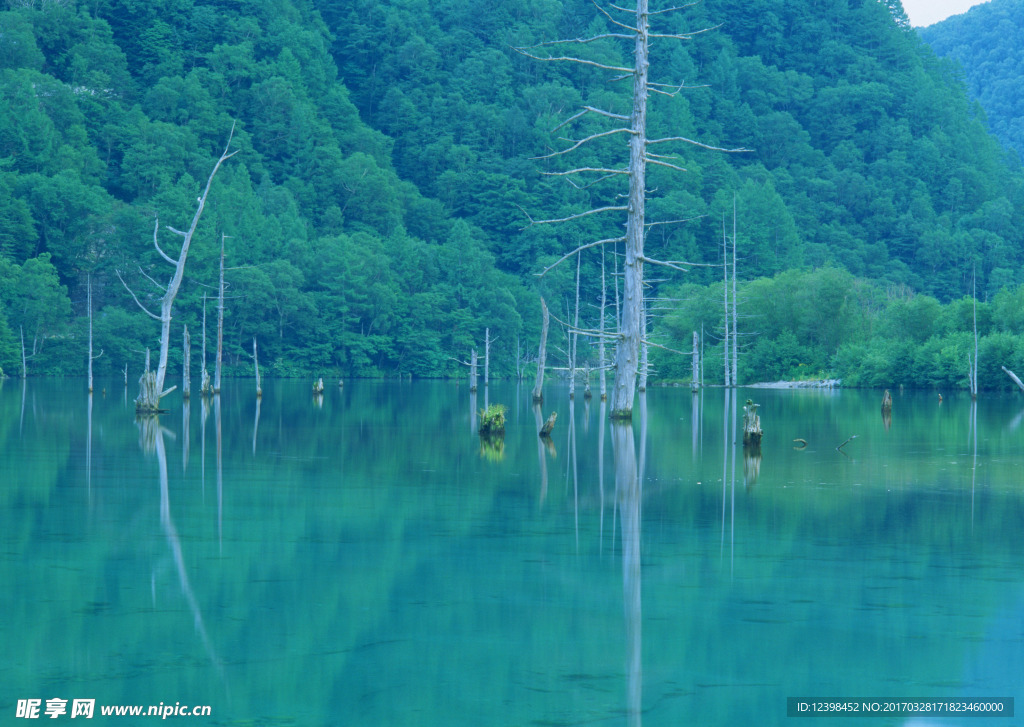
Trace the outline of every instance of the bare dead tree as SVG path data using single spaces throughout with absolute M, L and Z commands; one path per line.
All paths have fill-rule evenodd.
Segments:
M 99 354 L 93 355 L 93 307 L 92 298 L 91 273 L 87 279 L 87 290 L 88 324 L 89 329 L 88 342 L 88 392 L 93 393 L 93 361 L 103 355 L 102 348 Z
M 732 380 L 733 386 L 738 386 L 738 314 L 736 272 L 737 219 L 736 210 L 736 195 L 734 192 L 733 199 L 733 226 L 732 249 L 732 355 Z
M 200 392 L 203 397 L 212 394 L 212 384 L 207 367 L 206 346 L 206 308 L 207 296 L 204 291 L 203 302 L 202 356 L 201 365 L 201 373 Z
M 224 162 L 239 152 L 230 150 L 234 129 L 233 123 L 227 143 L 209 176 L 203 192 L 197 200 L 197 208 L 188 231 L 181 231 L 169 226 L 168 230 L 183 238 L 177 259 L 171 257 L 158 245 L 159 219 L 155 221 L 153 236 L 154 247 L 163 259 L 174 267 L 174 273 L 166 286 L 161 285 L 143 272 L 140 267 L 140 272 L 163 291 L 160 316 L 147 309 L 125 282 L 119 270 L 118 277 L 141 309 L 148 315 L 161 323 L 161 346 L 157 372 L 146 372 L 140 380 L 140 393 L 136 401 L 136 413 L 158 413 L 160 399 L 175 388 L 164 390 L 173 304 L 183 280 L 189 249 L 202 214 L 215 176 Z
M 262 395 L 261 383 L 258 364 L 257 341 L 255 335 L 253 338 L 253 355 L 256 383 L 256 393 L 257 399 L 260 399 Z
M 182 396 L 184 401 L 188 401 L 190 398 L 191 385 L 190 387 L 190 366 L 191 350 L 190 337 L 188 331 L 187 324 L 183 328 L 183 375 Z
M 543 402 L 543 383 L 546 354 L 546 347 L 550 316 L 546 303 L 542 296 L 541 300 L 542 314 L 542 326 L 537 365 L 537 374 L 534 387 L 532 391 L 532 400 L 537 403 Z
M 214 394 L 219 394 L 221 390 L 221 378 L 223 351 L 224 294 L 225 289 L 224 276 L 224 243 L 227 235 L 222 234 L 220 260 L 219 277 L 217 343 L 217 347 L 213 391 Z
M 616 73 L 616 80 L 631 78 L 633 82 L 632 111 L 628 116 L 589 105 L 559 126 L 556 130 L 586 116 L 595 116 L 612 120 L 620 124 L 609 130 L 593 133 L 579 140 L 570 140 L 570 146 L 537 159 L 551 159 L 570 153 L 593 141 L 616 135 L 626 135 L 629 140 L 629 161 L 625 167 L 580 167 L 566 171 L 548 173 L 556 176 L 599 175 L 601 180 L 624 176 L 628 178 L 627 204 L 599 207 L 558 219 L 530 220 L 531 224 L 549 224 L 573 221 L 592 215 L 607 213 L 626 213 L 626 235 L 581 245 L 544 270 L 541 275 L 583 249 L 621 241 L 625 242 L 622 306 L 616 333 L 615 376 L 610 417 L 618 419 L 631 419 L 636 390 L 642 332 L 643 304 L 643 272 L 645 263 L 685 270 L 683 265 L 651 259 L 644 254 L 646 183 L 646 165 L 652 164 L 683 172 L 675 156 L 653 153 L 649 147 L 661 144 L 690 144 L 720 151 L 746 151 L 741 149 L 722 149 L 680 136 L 652 139 L 647 139 L 647 118 L 648 98 L 651 93 L 673 96 L 685 87 L 649 81 L 649 47 L 651 38 L 691 39 L 696 33 L 678 34 L 651 32 L 650 17 L 682 9 L 675 7 L 652 12 L 648 8 L 648 0 L 637 0 L 635 11 L 611 5 L 611 9 L 630 14 L 632 24 L 618 21 L 602 7 L 597 8 L 618 31 L 585 38 L 552 41 L 517 49 L 522 54 L 539 61 L 576 63 Z M 565 45 L 585 45 L 603 39 L 625 40 L 633 43 L 633 67 L 617 66 L 580 57 L 549 54 L 538 56 L 537 51 Z

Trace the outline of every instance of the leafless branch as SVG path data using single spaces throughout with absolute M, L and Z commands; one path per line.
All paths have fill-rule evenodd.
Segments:
M 560 56 L 561 57 L 544 57 L 531 54 L 517 48 L 516 51 L 522 55 L 538 61 L 559 61 L 572 62 L 595 67 L 606 70 L 617 71 L 631 73 L 632 69 L 616 66 L 612 66 L 580 58 Z
M 658 348 L 674 353 L 685 356 L 692 356 L 694 351 L 687 352 L 679 351 L 653 342 L 646 339 L 641 339 L 641 343 Z
M 156 217 L 153 236 L 154 245 L 157 251 L 165 260 L 173 265 L 177 265 L 177 261 L 173 259 L 161 249 L 158 243 L 159 220 Z
M 578 148 L 584 144 L 595 139 L 621 133 L 625 133 L 630 134 L 634 133 L 631 129 L 625 128 L 619 128 L 597 133 L 576 142 L 573 146 L 563 150 L 554 152 L 547 155 L 531 158 L 534 160 L 543 160 L 566 154 Z
M 148 280 L 152 283 L 158 288 L 166 292 L 166 286 L 162 285 L 155 280 L 150 276 L 139 266 L 139 272 Z
M 598 11 L 600 12 L 613 24 L 628 30 L 635 34 L 640 32 L 636 27 L 630 26 L 616 20 L 605 10 L 595 2 L 594 4 Z M 610 3 L 610 7 L 627 13 L 635 15 L 635 10 L 629 10 L 618 7 Z
M 566 260 L 584 250 L 589 248 L 604 244 L 625 241 L 626 237 L 621 235 L 621 237 L 601 240 L 580 246 L 568 253 L 536 275 L 541 278 L 552 269 Z
M 694 217 L 681 219 L 661 221 L 645 223 L 645 227 L 649 227 L 673 224 L 679 224 L 701 219 L 706 215 L 699 215 Z
M 543 172 L 542 174 L 546 176 L 566 176 L 588 172 L 594 172 L 605 173 L 606 175 L 623 174 L 629 175 L 629 171 L 626 169 L 622 169 L 618 170 L 614 169 L 598 168 L 588 167 L 586 168 L 579 168 L 562 172 Z M 608 178 L 607 176 L 603 178 Z
M 693 7 L 699 4 L 699 0 L 694 2 L 688 3 L 683 5 L 664 9 L 656 11 L 648 11 L 650 16 L 665 14 L 678 11 L 692 7 Z
M 667 137 L 662 139 L 647 140 L 648 145 L 658 144 L 676 141 L 687 143 L 702 148 L 714 151 L 733 153 L 750 152 L 754 150 L 743 148 L 727 149 L 706 144 L 684 137 Z
M 688 171 L 684 168 L 680 167 L 676 165 L 654 159 L 646 155 L 646 161 L 647 163 L 666 167 L 677 171 L 684 172 Z
M 641 257 L 642 262 L 670 268 L 682 272 L 690 272 L 686 269 L 675 264 L 669 262 L 661 261 L 645 257 Z
M 657 38 L 674 38 L 684 40 L 690 40 L 693 36 L 709 32 L 721 28 L 722 24 L 717 25 L 694 31 L 690 31 L 684 34 L 664 34 L 650 33 L 648 37 Z
M 114 270 L 117 276 L 137 304 L 147 315 L 156 320 L 161 320 L 160 316 L 154 314 L 147 309 L 138 299 L 133 291 L 126 284 L 121 275 L 120 271 Z
M 566 179 L 567 182 L 573 187 L 578 190 L 585 190 L 601 182 L 611 178 L 613 175 L 609 174 L 598 178 L 586 184 L 578 184 L 571 179 Z
M 520 208 L 527 216 L 530 221 L 531 225 L 536 224 L 552 224 L 570 221 L 598 213 L 609 211 L 628 211 L 628 206 L 611 206 L 607 207 L 592 209 L 581 213 L 558 219 L 542 220 L 538 221 L 531 218 L 521 206 Z
M 588 44 L 595 41 L 605 39 L 632 39 L 633 35 L 610 33 L 593 36 L 588 38 L 563 39 L 548 41 L 529 46 L 518 47 L 512 48 L 517 51 L 530 50 L 538 48 L 569 44 Z

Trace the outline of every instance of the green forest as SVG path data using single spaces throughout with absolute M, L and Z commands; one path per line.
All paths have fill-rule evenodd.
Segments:
M 955 60 L 962 66 L 969 93 L 984 109 L 989 128 L 1002 143 L 1024 157 L 1024 44 L 1024 2 L 1020 0 L 990 0 L 963 14 L 953 16 L 939 23 L 920 29 L 921 36 L 938 55 Z
M 156 218 L 161 248 L 173 253 L 196 202 L 234 123 L 233 156 L 215 178 L 175 306 L 173 343 L 187 324 L 197 357 L 205 311 L 207 357 L 214 342 L 221 241 L 226 263 L 225 359 L 229 375 L 250 375 L 252 338 L 259 340 L 261 370 L 273 376 L 461 376 L 471 351 L 493 337 L 491 374 L 510 377 L 537 352 L 542 295 L 558 320 L 569 320 L 576 288 L 574 264 L 537 274 L 578 245 L 618 234 L 622 220 L 596 215 L 561 225 L 530 224 L 614 204 L 620 189 L 609 182 L 575 186 L 559 175 L 562 161 L 539 158 L 592 127 L 552 131 L 587 104 L 626 114 L 632 89 L 597 68 L 535 61 L 514 50 L 551 40 L 609 34 L 613 21 L 585 0 L 347 0 L 8 0 L 0 22 L 0 365 L 8 375 L 20 372 L 23 340 L 29 375 L 81 375 L 87 366 L 88 290 L 91 283 L 96 374 L 137 376 L 160 328 L 131 299 L 153 302 L 173 270 L 152 244 Z M 899 0 L 708 0 L 655 20 L 662 35 L 696 32 L 691 39 L 656 38 L 651 50 L 651 79 L 681 88 L 676 95 L 653 94 L 648 120 L 652 136 L 692 138 L 710 146 L 751 150 L 729 154 L 687 145 L 670 151 L 687 172 L 652 167 L 647 177 L 650 255 L 688 264 L 649 273 L 651 341 L 688 351 L 693 330 L 704 331 L 707 383 L 721 380 L 723 228 L 731 229 L 735 201 L 741 381 L 839 376 L 848 385 L 965 387 L 976 314 L 982 389 L 1013 386 L 999 366 L 1024 370 L 1024 178 L 1018 157 L 993 137 L 957 63 L 938 57 L 910 27 Z M 581 326 L 597 327 L 603 263 L 612 290 L 617 256 L 607 247 L 585 250 L 580 259 Z M 602 166 L 622 158 L 626 143 L 611 137 L 588 147 L 572 164 Z M 590 44 L 590 56 L 612 65 L 630 64 L 632 48 L 610 37 Z M 652 378 L 687 379 L 690 361 L 657 349 Z M 553 324 L 552 357 L 567 349 L 564 326 Z M 180 344 L 171 346 L 171 368 L 181 370 Z

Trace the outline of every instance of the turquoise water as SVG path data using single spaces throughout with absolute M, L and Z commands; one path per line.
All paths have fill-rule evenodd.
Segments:
M 268 381 L 258 408 L 249 382 L 231 382 L 217 406 L 170 396 L 159 427 L 136 425 L 131 398 L 117 382 L 103 382 L 90 407 L 80 381 L 6 380 L 0 388 L 0 644 L 0 723 L 14 722 L 18 699 L 91 698 L 99 705 L 209 705 L 211 714 L 190 723 L 264 725 L 731 725 L 830 724 L 830 720 L 787 718 L 787 698 L 900 700 L 1021 696 L 1024 668 L 1024 403 L 1020 397 L 983 398 L 974 409 L 963 395 L 897 394 L 890 423 L 881 419 L 879 392 L 739 390 L 759 403 L 765 435 L 759 459 L 733 445 L 736 404 L 720 390 L 653 389 L 639 400 L 633 427 L 612 427 L 598 402 L 568 402 L 566 390 L 550 386 L 542 412 L 529 405 L 529 389 L 494 383 L 485 398 L 508 405 L 508 429 L 502 442 L 481 442 L 474 429 L 486 395 L 452 383 L 350 381 L 315 401 L 306 383 Z M 539 421 L 557 411 L 555 434 L 546 446 L 536 435 Z M 841 724 L 905 724 L 906 716 L 842 719 Z M 938 724 L 1019 724 L 1023 719 L 945 719 Z

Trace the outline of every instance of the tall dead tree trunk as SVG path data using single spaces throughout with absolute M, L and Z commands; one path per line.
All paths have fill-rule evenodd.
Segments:
M 261 382 L 258 363 L 257 341 L 255 335 L 253 338 L 253 354 L 256 383 L 256 393 L 257 399 L 260 399 L 262 395 Z
M 696 393 L 700 386 L 700 365 L 699 340 L 698 333 L 694 330 L 693 335 L 692 364 L 691 381 L 691 390 Z
M 470 391 L 475 393 L 478 389 L 477 377 L 478 357 L 476 349 L 472 349 L 470 363 Z
M 649 59 L 649 20 L 647 0 L 637 0 L 634 53 L 633 84 L 633 107 L 630 122 L 630 140 L 629 185 L 624 264 L 623 269 L 623 307 L 618 334 L 615 362 L 615 376 L 610 415 L 611 419 L 631 419 L 636 388 L 642 317 L 646 185 L 647 137 L 646 133 Z
M 642 304 L 641 325 L 641 344 L 639 370 L 639 384 L 638 389 L 641 393 L 646 391 L 649 371 L 649 347 L 647 342 L 647 306 L 646 301 Z
M 20 330 L 21 346 L 21 356 L 22 360 L 21 377 L 23 380 L 27 378 L 27 358 L 25 348 L 23 326 L 19 326 Z
M 733 386 L 738 386 L 738 323 L 736 269 L 737 221 L 736 216 L 736 196 L 734 192 L 733 209 L 732 266 L 732 329 L 731 333 L 732 341 L 732 355 L 731 359 L 732 371 L 731 377 Z
M 182 394 L 183 400 L 188 401 L 190 398 L 191 385 L 190 387 L 190 361 L 191 355 L 190 340 L 187 325 L 183 326 L 183 377 Z
M 158 367 L 152 385 L 147 383 L 136 400 L 136 413 L 155 413 L 159 411 L 160 398 L 175 388 L 164 390 L 168 353 L 170 342 L 170 332 L 173 304 L 182 282 L 190 246 L 206 203 L 214 178 L 222 164 L 238 152 L 229 152 L 234 130 L 233 124 L 226 146 L 210 174 L 203 192 L 197 200 L 197 208 L 188 231 L 181 231 L 168 226 L 168 230 L 184 238 L 177 259 L 171 257 L 161 249 L 158 239 L 159 219 L 155 223 L 153 237 L 154 247 L 164 260 L 174 266 L 174 272 L 166 287 L 160 286 L 164 291 L 161 301 L 161 311 L 159 316 L 152 313 L 141 303 L 121 277 L 122 282 L 142 310 L 161 323 L 161 343 Z
M 215 367 L 215 374 L 213 388 L 214 394 L 219 394 L 221 390 L 221 380 L 223 349 L 224 294 L 224 243 L 226 236 L 222 233 L 220 260 L 219 283 L 218 306 L 217 349 Z
M 599 377 L 600 401 L 606 401 L 607 397 L 606 374 L 606 365 L 605 336 L 606 329 L 605 320 L 606 307 L 607 303 L 605 268 L 605 253 L 603 245 L 602 248 L 602 263 L 600 325 L 599 350 Z
M 542 326 L 538 357 L 537 372 L 535 383 L 532 393 L 532 400 L 538 403 L 543 401 L 543 387 L 544 371 L 546 359 L 546 346 L 549 327 L 549 312 L 543 297 L 541 298 L 542 314 Z
M 212 385 L 207 366 L 206 345 L 207 336 L 206 335 L 206 309 L 207 297 L 204 291 L 203 304 L 203 318 L 201 356 L 201 373 L 200 392 L 203 397 L 212 394 Z
M 489 334 L 489 328 L 485 328 L 485 345 L 484 368 L 484 386 L 487 387 L 489 383 L 489 370 L 490 350 L 491 340 Z
M 615 120 L 622 125 L 610 130 L 591 134 L 566 148 L 538 158 L 551 159 L 571 152 L 592 141 L 613 135 L 626 134 L 629 138 L 629 161 L 625 168 L 611 168 L 588 166 L 567 171 L 545 172 L 557 176 L 598 174 L 607 179 L 621 174 L 629 178 L 626 204 L 595 208 L 563 218 L 538 221 L 531 219 L 531 224 L 549 224 L 574 221 L 590 215 L 611 212 L 626 212 L 626 232 L 623 236 L 587 243 L 568 253 L 543 271 L 542 275 L 583 249 L 610 243 L 624 242 L 622 307 L 616 335 L 615 374 L 610 415 L 613 419 L 631 419 L 636 390 L 642 332 L 643 278 L 645 264 L 662 265 L 685 272 L 687 263 L 654 260 L 644 255 L 646 170 L 648 163 L 681 171 L 686 170 L 668 160 L 676 157 L 653 153 L 648 147 L 665 143 L 691 144 L 716 151 L 747 151 L 719 149 L 684 137 L 647 138 L 647 104 L 649 92 L 673 96 L 682 90 L 683 84 L 649 83 L 649 41 L 651 37 L 690 40 L 694 34 L 650 33 L 648 0 L 637 0 L 635 11 L 611 5 L 612 10 L 629 14 L 635 25 L 617 21 L 603 8 L 597 8 L 614 25 L 623 30 L 587 38 L 543 42 L 530 48 L 519 48 L 517 52 L 540 61 L 572 62 L 613 72 L 620 78 L 633 78 L 632 111 L 627 115 L 588 106 L 556 128 L 560 128 L 588 114 Z M 574 44 L 585 47 L 593 41 L 612 38 L 631 40 L 633 45 L 633 67 L 617 66 L 593 60 L 559 55 L 538 56 L 526 51 L 538 48 Z M 677 7 L 656 11 L 656 16 L 682 8 Z
M 970 392 L 972 399 L 976 401 L 978 393 L 978 352 L 977 311 L 976 288 L 976 280 L 972 274 L 973 321 L 974 347 L 974 354 L 973 361 L 968 354 Z
M 569 370 L 570 377 L 569 384 L 569 395 L 570 399 L 574 399 L 577 368 L 578 365 L 577 356 L 579 318 L 579 305 L 580 271 L 581 253 L 577 253 L 576 289 L 575 290 L 575 308 L 573 329 L 570 333 L 569 342 L 569 351 L 570 355 Z
M 91 281 L 91 273 L 87 279 L 87 296 L 89 337 L 88 344 L 88 392 L 92 393 L 94 388 L 93 385 L 93 361 L 103 355 L 102 348 L 99 354 L 93 356 L 93 311 Z
M 727 388 L 731 387 L 730 342 L 729 289 L 729 284 L 728 251 L 724 215 L 723 216 L 723 226 L 722 230 L 723 248 L 723 280 L 724 324 L 723 358 L 724 362 L 724 386 Z

